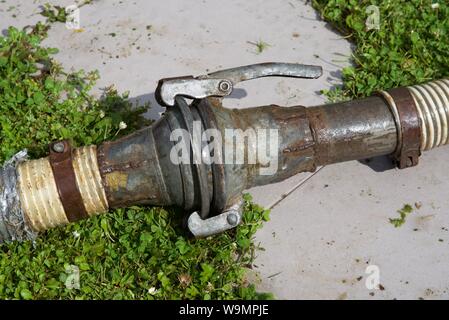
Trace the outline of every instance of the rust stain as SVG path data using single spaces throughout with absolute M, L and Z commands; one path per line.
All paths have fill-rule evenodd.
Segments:
M 121 188 L 126 188 L 127 184 L 128 176 L 128 174 L 123 172 L 118 171 L 115 171 L 108 173 L 105 175 L 106 181 L 107 186 L 114 192 L 119 190 Z

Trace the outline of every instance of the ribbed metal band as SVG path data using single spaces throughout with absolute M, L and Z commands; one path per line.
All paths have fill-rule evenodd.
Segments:
M 417 106 L 422 125 L 422 150 L 426 151 L 444 145 L 449 144 L 449 79 L 443 79 L 441 80 L 433 81 L 425 84 L 408 87 Z

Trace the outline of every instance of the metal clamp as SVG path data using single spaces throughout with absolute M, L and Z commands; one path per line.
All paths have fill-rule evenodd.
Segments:
M 80 192 L 77 185 L 75 173 L 72 162 L 72 146 L 68 140 L 62 140 L 50 144 L 50 151 L 49 158 L 55 181 L 59 196 L 66 215 L 69 222 L 77 221 L 88 217 L 88 215 Z
M 189 76 L 160 79 L 155 94 L 157 101 L 162 105 L 168 107 L 176 106 L 179 110 L 190 134 L 192 135 L 191 124 L 193 120 L 187 104 L 183 98 L 202 99 L 209 97 L 224 97 L 231 94 L 235 85 L 240 82 L 263 77 L 275 76 L 313 79 L 322 76 L 322 66 L 317 66 L 287 63 L 262 63 L 218 71 L 197 77 Z M 201 210 L 191 214 L 188 219 L 188 228 L 195 237 L 206 237 L 236 227 L 242 221 L 242 200 L 234 205 L 227 208 L 220 214 L 208 218 L 210 207 L 210 200 L 207 181 L 206 170 L 199 165 L 194 165 L 198 177 L 201 197 Z M 221 173 L 215 165 L 213 169 L 217 176 Z M 214 193 L 219 189 L 214 185 Z M 197 148 L 192 147 L 194 153 Z
M 234 228 L 240 224 L 242 220 L 242 201 L 240 201 L 232 206 L 222 213 L 218 215 L 206 219 L 202 219 L 199 215 L 198 212 L 194 212 L 189 216 L 187 224 L 190 231 L 195 237 L 205 237 L 223 232 L 224 231 Z
M 187 98 L 200 99 L 208 97 L 224 97 L 231 94 L 235 85 L 240 82 L 258 78 L 271 76 L 288 77 L 311 79 L 316 79 L 322 75 L 322 66 L 307 65 L 291 63 L 262 63 L 218 71 L 205 75 L 196 77 L 190 76 L 160 79 L 155 93 L 156 99 L 162 106 L 173 106 L 175 103 L 175 97 L 179 95 Z
M 384 91 L 378 92 L 387 102 L 394 116 L 397 128 L 398 140 L 397 148 L 393 156 L 400 170 L 418 165 L 419 159 L 421 155 L 421 126 L 419 118 L 418 111 L 413 98 L 410 92 L 407 88 L 402 87 L 389 90 L 388 92 Z

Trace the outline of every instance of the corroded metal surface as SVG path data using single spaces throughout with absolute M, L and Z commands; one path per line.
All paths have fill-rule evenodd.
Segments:
M 396 150 L 398 141 L 395 120 L 386 102 L 381 97 L 373 97 L 356 101 L 308 108 L 300 106 L 286 108 L 275 105 L 271 105 L 240 110 L 223 108 L 220 101 L 213 98 L 197 100 L 189 106 L 183 98 L 177 96 L 175 107 L 169 108 L 164 116 L 152 126 L 112 142 L 106 142 L 98 147 L 96 157 L 94 149 L 78 150 L 73 153 L 78 156 L 82 155 L 83 161 L 76 160 L 74 164 L 77 172 L 90 162 L 92 167 L 81 175 L 76 175 L 80 196 L 86 208 L 96 208 L 89 211 L 88 216 L 110 207 L 124 207 L 137 204 L 176 206 L 182 207 L 188 212 L 201 212 L 201 218 L 214 217 L 228 211 L 241 201 L 241 192 L 247 188 L 281 181 L 300 172 L 313 171 L 319 166 L 332 163 L 389 154 Z M 216 129 L 223 135 L 227 127 L 244 131 L 249 130 L 270 129 L 276 131 L 276 149 L 268 152 L 277 159 L 274 173 L 266 175 L 261 173 L 261 169 L 267 166 L 257 158 L 255 163 L 197 162 L 174 164 L 169 154 L 177 144 L 171 138 L 171 133 L 177 129 L 185 129 L 190 138 L 193 134 L 193 121 L 201 122 L 201 130 Z M 58 212 L 64 212 L 59 197 L 55 197 L 56 187 L 48 159 L 30 161 L 23 172 L 24 184 L 24 206 L 29 214 L 31 223 L 37 231 L 68 222 L 64 214 L 58 221 Z M 198 156 L 201 160 L 212 155 L 203 152 L 210 141 L 202 141 L 198 147 L 191 141 L 188 147 L 193 151 L 192 160 Z M 238 147 L 248 157 L 256 152 L 254 142 L 244 139 Z M 225 141 L 215 155 L 225 156 L 229 141 Z M 221 226 L 230 227 L 221 215 Z M 47 162 L 47 175 L 40 169 Z M 31 180 L 34 187 L 26 191 Z M 29 207 L 34 203 L 42 204 L 38 206 Z M 91 164 L 96 159 L 98 166 Z M 62 152 L 52 151 L 58 156 Z
M 205 164 L 202 156 L 203 144 L 198 143 L 192 137 L 190 146 L 192 153 L 192 157 L 193 163 L 191 167 L 193 168 L 197 179 L 197 187 L 200 199 L 200 214 L 202 218 L 206 218 L 209 215 L 212 192 L 209 191 L 210 182 L 208 178 L 210 167 Z M 193 125 L 195 112 L 193 112 L 189 109 L 189 105 L 181 97 L 177 97 L 176 100 L 177 101 L 176 105 L 184 122 L 184 128 L 186 128 L 191 138 L 194 134 L 194 129 Z M 188 191 L 190 190 L 186 190 L 184 192 Z
M 420 154 L 421 156 L 421 134 L 422 130 L 417 108 L 410 92 L 407 88 L 396 88 L 383 93 L 383 95 L 389 105 L 397 116 L 396 124 L 398 133 L 398 146 L 394 154 L 394 157 L 400 169 L 402 169 L 418 165 Z
M 163 174 L 159 165 L 160 160 L 156 151 L 152 132 L 157 126 L 145 128 L 123 138 L 110 142 L 106 142 L 99 146 L 97 150 L 97 155 L 99 168 L 107 198 L 110 207 L 121 207 L 136 204 L 170 205 L 173 204 L 169 198 L 171 193 L 167 192 L 164 181 Z M 165 145 L 170 141 L 164 140 Z
M 314 171 L 316 167 L 313 160 L 314 151 L 313 146 L 313 140 L 308 120 L 306 116 L 306 107 L 292 107 L 286 108 L 273 105 L 240 110 L 222 108 L 218 100 L 206 99 L 199 104 L 200 114 L 203 118 L 207 116 L 214 120 L 214 127 L 224 133 L 226 128 L 236 128 L 244 132 L 248 129 L 261 130 L 271 129 L 276 130 L 279 148 L 271 151 L 275 153 L 278 162 L 275 172 L 269 175 L 260 174 L 260 169 L 266 165 L 261 163 L 258 158 L 255 163 L 233 163 L 213 164 L 213 168 L 217 171 L 217 175 L 224 178 L 216 182 L 214 174 L 214 187 L 225 191 L 220 193 L 220 206 L 212 205 L 212 210 L 217 213 L 239 201 L 242 191 L 252 186 L 277 182 L 297 173 L 307 171 Z M 246 159 L 250 153 L 255 153 L 254 145 L 249 145 L 246 138 L 238 148 L 244 152 Z M 224 145 L 220 153 L 225 154 L 225 147 L 235 147 Z
M 313 134 L 315 143 L 315 165 L 325 165 L 333 163 L 391 154 L 396 150 L 397 144 L 397 134 L 395 121 L 387 105 L 383 99 L 379 97 L 370 97 L 370 98 L 309 108 L 307 111 Z
M 226 184 L 224 168 L 223 164 L 217 163 L 212 163 L 211 166 L 211 177 L 212 183 L 211 188 L 213 191 L 212 196 L 211 207 L 214 211 L 218 212 L 222 212 L 225 208 L 226 204 Z M 203 122 L 206 128 L 217 130 L 217 120 L 213 111 L 211 104 L 209 103 L 211 99 L 201 99 L 203 100 L 196 101 L 194 105 L 197 109 Z M 214 155 L 219 159 L 223 159 L 223 149 L 217 148 Z
M 49 159 L 59 196 L 66 215 L 69 222 L 72 222 L 87 218 L 89 216 L 85 207 L 84 202 L 77 184 L 75 173 L 72 162 L 73 160 L 72 148 L 70 142 L 66 140 L 50 143 L 50 152 Z
M 276 129 L 278 133 L 278 139 L 279 147 L 277 151 L 278 166 L 276 172 L 271 175 L 261 175 L 259 169 L 264 165 L 260 163 L 250 164 L 223 164 L 226 203 L 225 207 L 235 203 L 243 190 L 252 187 L 281 181 L 300 172 L 314 172 L 318 166 L 339 162 L 390 154 L 394 152 L 397 144 L 396 127 L 394 119 L 385 101 L 377 96 L 356 101 L 308 108 L 300 106 L 286 108 L 274 105 L 239 110 L 222 108 L 219 102 L 215 99 L 202 100 L 201 105 L 204 110 L 210 110 L 216 120 L 216 127 L 223 131 L 227 128 L 238 128 L 244 131 L 248 129 Z M 246 154 L 253 151 L 245 139 L 244 149 Z

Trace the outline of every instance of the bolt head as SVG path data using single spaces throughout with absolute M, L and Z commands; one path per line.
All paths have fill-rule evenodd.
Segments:
M 58 153 L 60 153 L 64 152 L 65 148 L 65 146 L 63 142 L 58 142 L 53 145 L 53 150 Z
M 227 81 L 221 81 L 219 84 L 219 89 L 221 92 L 225 92 L 225 93 L 230 91 L 231 87 L 230 83 Z
M 227 217 L 227 221 L 230 225 L 234 226 L 237 225 L 238 221 L 238 218 L 236 214 L 232 213 L 231 213 L 230 214 L 229 213 Z

